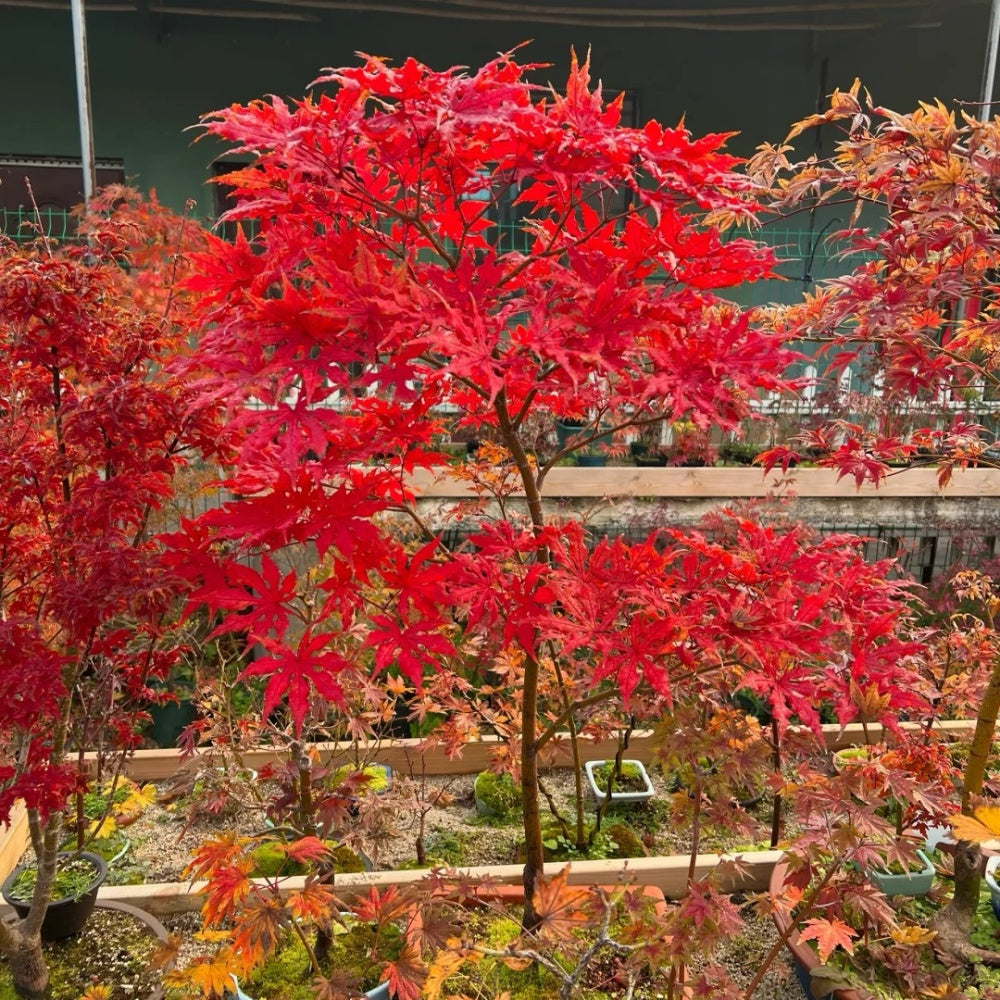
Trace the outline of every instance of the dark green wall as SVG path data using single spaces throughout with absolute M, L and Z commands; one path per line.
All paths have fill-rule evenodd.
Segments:
M 320 25 L 175 17 L 162 23 L 159 38 L 154 23 L 139 14 L 91 13 L 88 20 L 97 156 L 124 158 L 127 173 L 179 208 L 188 197 L 198 198 L 203 214 L 212 208 L 203 184 L 217 150 L 183 132 L 203 112 L 268 93 L 299 96 L 322 67 L 352 61 L 356 49 L 399 59 L 410 54 L 438 68 L 457 63 L 475 65 L 529 37 L 535 39 L 523 57 L 556 64 L 538 78 L 562 81 L 571 44 L 581 53 L 591 47 L 594 72 L 611 88 L 638 88 L 643 116 L 674 123 L 683 113 L 692 132 L 742 130 L 734 148 L 744 153 L 763 140 L 781 138 L 790 122 L 814 109 L 822 56 L 828 57 L 828 86 L 846 86 L 859 75 L 881 103 L 907 110 L 919 99 L 977 98 L 989 4 L 955 1 L 942 30 L 899 30 L 892 33 L 830 32 L 816 38 L 805 33 L 705 33 L 650 30 L 577 29 L 380 15 L 325 14 Z M 0 154 L 79 154 L 69 13 L 0 10 L 4 57 L 0 65 Z

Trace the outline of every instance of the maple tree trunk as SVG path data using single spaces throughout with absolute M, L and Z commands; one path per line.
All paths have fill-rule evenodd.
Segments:
M 525 894 L 524 911 L 522 925 L 525 930 L 532 930 L 539 922 L 533 904 L 533 898 L 536 880 L 543 873 L 544 857 L 538 796 L 538 751 L 536 727 L 538 664 L 530 655 L 526 660 L 523 692 L 522 713 L 521 782 L 523 809 L 523 830 L 525 838 L 525 863 L 522 880 Z
M 981 855 L 978 846 L 967 842 L 960 842 L 954 854 L 954 894 L 952 900 L 937 912 L 931 923 L 931 927 L 937 934 L 937 942 L 946 951 L 959 958 L 964 957 L 970 947 L 969 939 L 973 920 L 978 905 L 981 877 L 979 873 Z
M 48 989 L 49 975 L 42 951 L 40 936 L 36 933 L 28 937 L 0 923 L 0 949 L 6 957 L 15 990 L 20 995 L 31 998 L 43 997 Z
M 981 794 L 987 764 L 996 728 L 997 718 L 1000 711 L 1000 657 L 994 661 L 990 680 L 978 711 L 974 735 L 963 779 L 962 800 L 962 812 L 969 815 L 971 797 Z
M 533 651 L 526 649 L 525 671 L 523 680 L 521 718 L 521 782 L 525 844 L 525 863 L 522 881 L 525 894 L 524 911 L 522 923 L 523 930 L 531 930 L 539 924 L 533 901 L 536 880 L 544 873 L 544 856 L 538 795 L 538 758 L 539 748 L 537 728 L 539 665 Z M 534 470 L 508 411 L 505 394 L 502 390 L 495 403 L 498 430 L 519 472 L 532 525 L 536 531 L 544 527 L 544 509 Z M 542 550 L 537 558 L 544 560 L 546 555 Z
M 776 792 L 773 799 L 770 844 L 772 850 L 776 848 L 780 840 L 781 835 L 783 806 L 781 794 Z M 781 775 L 782 761 L 780 739 L 777 722 L 772 718 L 771 727 L 772 749 L 772 762 L 775 774 Z
M 938 914 L 933 924 L 946 946 L 954 953 L 959 954 L 963 945 L 967 947 L 973 916 L 978 903 L 981 880 L 979 860 L 980 852 L 976 845 L 960 842 L 955 855 L 954 897 Z M 994 661 L 990 680 L 978 711 L 973 740 L 963 778 L 962 797 L 962 813 L 971 814 L 973 797 L 981 794 L 987 764 L 1000 711 L 1000 657 Z

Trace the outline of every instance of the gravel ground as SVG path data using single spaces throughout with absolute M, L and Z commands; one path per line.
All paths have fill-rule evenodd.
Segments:
M 756 974 L 777 939 L 777 933 L 772 921 L 755 914 L 752 904 L 741 905 L 741 915 L 744 921 L 744 927 L 741 933 L 726 940 L 714 959 L 729 975 L 740 988 L 745 989 Z M 795 975 L 790 955 L 783 947 L 754 992 L 754 1000 L 803 1000 L 803 990 Z M 742 893 L 729 898 L 742 904 L 745 898 Z
M 519 817 L 515 815 L 505 822 L 478 816 L 474 800 L 472 774 L 415 780 L 396 776 L 385 794 L 365 797 L 359 830 L 343 830 L 342 839 L 352 847 L 361 849 L 380 871 L 415 865 L 417 839 L 422 830 L 426 854 L 437 862 L 461 867 L 514 863 L 521 837 Z M 227 829 L 246 835 L 266 831 L 262 801 L 270 789 L 255 780 L 228 785 L 229 797 L 196 807 L 185 793 L 190 791 L 192 779 L 156 782 L 157 800 L 125 831 L 132 845 L 119 881 L 178 882 L 193 850 L 207 838 Z M 690 824 L 671 817 L 672 797 L 676 795 L 682 807 L 688 803 L 684 793 L 671 793 L 661 773 L 653 769 L 650 775 L 656 794 L 651 803 L 617 806 L 606 817 L 605 826 L 622 820 L 635 829 L 649 855 L 683 854 L 691 850 Z M 743 821 L 743 828 L 732 834 L 703 823 L 700 847 L 701 853 L 736 847 L 746 850 L 768 838 L 770 802 L 766 799 L 748 813 L 725 806 L 722 811 Z M 576 790 L 571 769 L 556 769 L 543 774 L 543 785 L 565 818 L 573 819 Z M 587 820 L 593 819 L 595 804 L 587 786 L 583 786 Z M 548 806 L 543 796 L 543 819 L 548 816 Z

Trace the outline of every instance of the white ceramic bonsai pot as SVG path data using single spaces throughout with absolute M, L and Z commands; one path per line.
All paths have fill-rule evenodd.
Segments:
M 644 786 L 643 790 L 625 791 L 612 791 L 611 796 L 611 803 L 645 802 L 654 796 L 654 789 L 648 774 L 642 762 L 637 760 L 622 760 L 622 766 L 629 765 L 635 767 Z M 601 787 L 596 773 L 602 766 L 612 762 L 602 760 L 585 762 L 585 770 L 588 781 L 593 794 L 598 801 L 604 800 L 607 796 L 607 789 Z
M 934 864 L 923 850 L 917 849 L 916 856 L 922 867 L 903 873 L 894 873 L 882 870 L 874 869 L 868 871 L 868 877 L 886 896 L 916 896 L 925 895 L 930 891 L 936 871 Z

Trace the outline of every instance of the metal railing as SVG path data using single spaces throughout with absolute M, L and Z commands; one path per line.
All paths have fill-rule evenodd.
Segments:
M 75 240 L 77 228 L 77 219 L 64 209 L 43 207 L 38 209 L 26 208 L 10 209 L 0 206 L 0 232 L 10 238 L 20 241 L 29 241 L 42 236 L 60 241 Z

